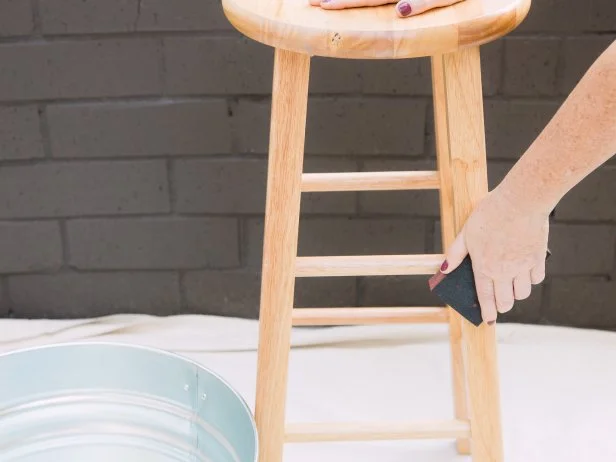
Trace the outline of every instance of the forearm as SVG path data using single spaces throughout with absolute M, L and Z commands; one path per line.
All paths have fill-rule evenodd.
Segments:
M 507 175 L 498 188 L 506 196 L 523 209 L 543 213 L 549 213 L 564 195 L 590 173 L 616 153 L 616 40 L 590 68 L 546 127 Z

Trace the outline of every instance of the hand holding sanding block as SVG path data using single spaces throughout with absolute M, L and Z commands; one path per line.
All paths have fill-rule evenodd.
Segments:
M 447 275 L 440 271 L 430 278 L 429 283 L 430 290 L 438 296 L 444 303 L 448 305 L 470 322 L 478 327 L 483 321 L 479 301 L 477 296 L 473 270 L 470 256 L 467 255 L 460 265 L 453 271 Z M 552 254 L 548 248 L 546 259 Z

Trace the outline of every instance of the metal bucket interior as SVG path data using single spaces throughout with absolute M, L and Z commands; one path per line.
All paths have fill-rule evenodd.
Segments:
M 115 344 L 85 343 L 47 346 L 0 355 L 0 461 L 5 462 L 138 462 L 204 461 L 213 462 L 254 462 L 257 457 L 257 431 L 250 409 L 239 395 L 219 376 L 194 362 L 170 353 L 142 347 Z

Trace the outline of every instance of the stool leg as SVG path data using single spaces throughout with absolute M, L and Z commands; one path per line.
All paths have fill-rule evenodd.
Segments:
M 453 196 L 455 233 L 459 231 L 474 208 L 488 191 L 482 91 L 479 47 L 472 47 L 436 58 L 442 63 L 444 81 L 448 147 L 450 160 L 450 180 L 453 185 Z M 464 359 L 468 390 L 468 407 L 471 430 L 471 449 L 473 462 L 503 462 L 503 454 L 498 372 L 495 328 L 484 323 L 478 328 L 463 319 L 462 328 L 464 348 Z
M 444 68 L 442 56 L 438 56 L 431 59 L 432 69 L 432 79 L 434 114 L 436 135 L 437 167 L 440 178 L 440 210 L 442 243 L 443 249 L 447 249 L 455 239 L 453 185 L 451 172 L 447 118 L 447 111 Z M 460 316 L 453 309 L 449 308 L 449 330 L 452 365 L 452 380 L 455 419 L 464 421 L 468 421 L 467 398 L 463 359 L 462 328 Z M 459 454 L 470 454 L 470 440 L 466 438 L 458 438 L 456 444 Z
M 288 365 L 294 296 L 295 275 L 300 207 L 301 181 L 303 161 L 310 61 L 309 56 L 277 49 L 275 53 L 266 200 L 260 309 L 255 418 L 259 434 L 259 462 L 281 462 L 283 453 Z

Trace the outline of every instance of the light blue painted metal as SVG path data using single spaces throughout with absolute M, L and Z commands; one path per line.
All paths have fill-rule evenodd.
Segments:
M 192 361 L 177 355 L 144 347 L 110 343 L 73 343 L 28 349 L 0 355 L 0 462 L 255 462 L 257 458 L 257 431 L 251 411 L 237 392 L 221 377 Z

